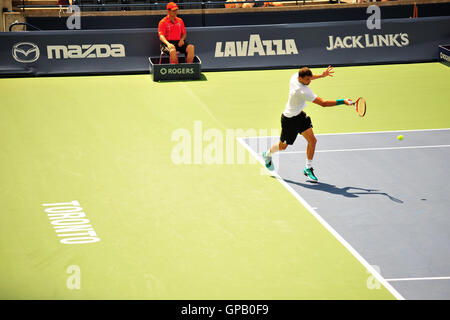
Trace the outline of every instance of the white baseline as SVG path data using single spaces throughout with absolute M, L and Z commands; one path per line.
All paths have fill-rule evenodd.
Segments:
M 432 277 L 414 278 L 401 278 L 387 279 L 385 280 L 389 282 L 402 281 L 420 281 L 437 280 L 450 280 L 450 276 L 448 277 Z
M 418 132 L 439 131 L 446 131 L 450 130 L 450 128 L 440 128 L 436 129 L 427 129 L 407 130 L 402 130 L 382 131 L 362 132 L 354 132 L 334 133 L 330 133 L 314 134 L 317 136 L 339 135 L 349 135 L 368 134 L 372 134 L 393 133 L 414 132 Z M 279 138 L 279 136 L 264 136 L 266 137 L 260 136 L 256 136 L 258 137 L 246 137 L 246 139 L 251 139 L 270 138 Z
M 428 145 L 424 146 L 417 146 L 395 147 L 388 147 L 370 148 L 348 149 L 325 150 L 317 150 L 314 152 L 318 153 L 335 152 L 357 151 L 370 151 L 387 150 L 391 150 L 410 149 L 431 148 L 439 148 L 450 147 L 450 145 Z M 278 153 L 279 155 L 286 154 L 304 153 L 307 151 L 283 151 Z

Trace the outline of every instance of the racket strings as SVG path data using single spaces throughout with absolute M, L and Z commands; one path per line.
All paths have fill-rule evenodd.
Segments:
M 361 117 L 363 117 L 365 115 L 366 111 L 366 103 L 364 98 L 360 98 L 358 101 L 356 110 Z
M 356 102 L 352 103 L 355 105 L 355 110 L 358 114 L 358 115 L 362 117 L 365 115 L 366 111 L 366 103 L 365 98 L 361 97 L 357 99 Z

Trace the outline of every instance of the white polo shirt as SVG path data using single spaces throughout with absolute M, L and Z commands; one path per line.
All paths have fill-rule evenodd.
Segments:
M 306 85 L 301 84 L 298 80 L 298 73 L 296 73 L 290 78 L 289 89 L 289 97 L 285 109 L 282 113 L 287 117 L 293 117 L 299 114 L 306 106 L 306 100 L 311 102 L 315 100 L 317 96 L 312 92 L 310 88 Z

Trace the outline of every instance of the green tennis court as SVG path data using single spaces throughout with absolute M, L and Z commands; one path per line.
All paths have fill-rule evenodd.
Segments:
M 245 161 L 238 160 L 240 144 L 226 137 L 229 132 L 245 133 L 279 130 L 279 118 L 287 99 L 289 78 L 297 69 L 283 70 L 204 73 L 205 81 L 154 83 L 149 75 L 29 78 L 0 79 L 1 186 L 0 199 L 3 206 L 0 223 L 0 298 L 6 299 L 398 299 L 391 288 L 379 285 L 364 265 L 299 202 L 277 181 L 261 173 L 262 166 L 244 151 Z M 310 104 L 305 111 L 312 117 L 316 133 L 335 133 L 446 128 L 450 127 L 450 88 L 448 67 L 440 63 L 347 67 L 335 68 L 335 77 L 312 81 L 310 88 L 320 96 L 328 99 L 365 96 L 369 109 L 363 119 L 346 107 L 323 108 Z M 56 213 L 76 213 L 90 235 L 62 235 Z M 77 237 L 96 238 L 95 242 L 60 241 Z M 175 161 L 180 147 L 184 162 Z M 55 205 L 74 201 L 71 205 Z

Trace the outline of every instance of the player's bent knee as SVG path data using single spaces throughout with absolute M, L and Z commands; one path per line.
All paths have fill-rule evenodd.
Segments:
M 288 145 L 287 143 L 283 142 L 280 141 L 279 144 L 279 148 L 281 151 L 286 149 Z

